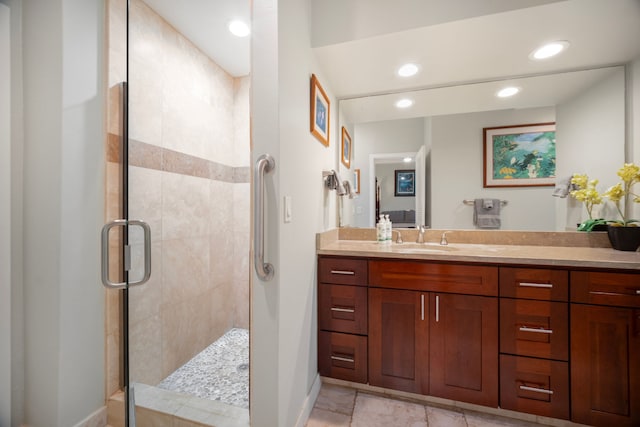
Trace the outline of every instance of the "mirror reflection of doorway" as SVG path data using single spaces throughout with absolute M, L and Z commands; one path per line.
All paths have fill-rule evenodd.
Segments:
M 409 153 L 396 153 L 372 154 L 370 159 L 372 175 L 372 191 L 373 199 L 371 226 L 376 224 L 381 215 L 388 215 L 394 228 L 414 228 L 420 225 L 425 225 L 425 194 L 426 182 L 424 148 L 417 152 Z M 409 179 L 412 182 L 404 182 Z

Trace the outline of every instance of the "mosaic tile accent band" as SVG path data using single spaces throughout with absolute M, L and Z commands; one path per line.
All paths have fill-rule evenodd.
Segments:
M 212 180 L 234 183 L 248 183 L 250 179 L 250 167 L 234 167 L 150 144 L 130 139 L 129 144 L 129 162 L 131 166 L 135 166 L 190 176 L 205 178 Z M 110 133 L 108 138 L 107 161 L 116 163 L 120 163 L 119 137 Z

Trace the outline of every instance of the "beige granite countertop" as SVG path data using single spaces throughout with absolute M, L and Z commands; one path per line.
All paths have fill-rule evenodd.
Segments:
M 606 236 L 588 236 L 584 233 L 489 232 L 455 231 L 448 234 L 449 245 L 442 246 L 438 243 L 443 230 L 428 230 L 425 236 L 425 244 L 415 244 L 417 230 L 402 230 L 404 243 L 378 244 L 374 239 L 376 231 L 369 229 L 330 230 L 317 235 L 317 253 L 323 255 L 333 255 L 462 262 L 480 263 L 555 266 L 564 267 L 617 269 L 624 270 L 640 270 L 640 252 L 616 251 L 609 246 Z M 492 243 L 480 243 L 484 240 Z

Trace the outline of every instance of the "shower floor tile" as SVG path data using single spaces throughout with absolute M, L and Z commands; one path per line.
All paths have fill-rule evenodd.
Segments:
M 249 404 L 249 330 L 235 328 L 230 330 L 184 365 L 175 371 L 159 383 L 157 387 L 168 390 L 189 394 L 200 398 L 212 400 L 247 409 Z

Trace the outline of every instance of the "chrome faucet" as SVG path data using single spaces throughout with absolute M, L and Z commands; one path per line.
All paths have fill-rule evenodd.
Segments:
M 446 235 L 453 231 L 446 231 L 442 233 L 441 238 L 440 245 L 448 245 L 448 239 L 447 241 Z
M 418 234 L 417 238 L 416 243 L 425 243 L 424 240 L 424 234 L 427 228 L 429 228 L 428 226 L 420 225 L 418 230 Z
M 400 244 L 404 243 L 403 242 L 402 236 L 400 231 L 398 230 L 392 230 L 392 233 L 397 233 L 397 238 L 395 242 L 395 243 Z

